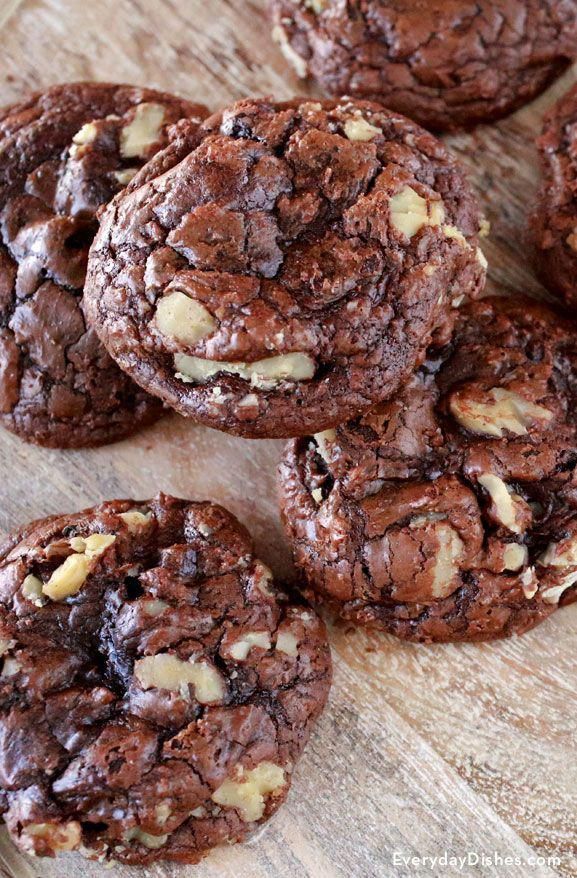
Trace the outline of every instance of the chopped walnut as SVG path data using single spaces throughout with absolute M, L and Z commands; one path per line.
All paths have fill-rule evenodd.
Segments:
M 46 823 L 30 824 L 24 827 L 21 836 L 25 849 L 30 853 L 49 851 L 55 853 L 75 850 L 80 844 L 82 835 L 80 823 L 71 820 L 68 824 L 58 824 Z
M 32 574 L 28 574 L 22 583 L 21 590 L 24 597 L 39 607 L 43 606 L 44 602 L 43 597 L 43 584 L 41 580 Z
M 312 379 L 315 373 L 315 362 L 307 353 L 292 352 L 249 363 L 241 363 L 212 361 L 182 354 L 175 354 L 176 377 L 186 383 L 204 383 L 219 373 L 235 374 L 250 382 L 252 386 L 262 388 L 270 388 L 283 381 L 298 381 Z
M 563 594 L 570 588 L 577 583 L 577 571 L 574 571 L 566 576 L 565 576 L 560 584 L 543 589 L 542 594 L 542 598 L 545 603 L 552 604 L 558 604 Z
M 466 388 L 453 394 L 450 401 L 451 412 L 460 425 L 473 432 L 501 439 L 505 431 L 518 435 L 526 435 L 529 428 L 536 422 L 549 422 L 553 417 L 553 413 L 541 406 L 533 403 L 516 393 L 496 386 L 487 392 L 487 402 L 482 402 L 473 398 Z
M 283 630 L 278 633 L 276 644 L 276 650 L 282 652 L 291 657 L 298 657 L 298 639 L 293 633 L 287 630 Z
M 538 581 L 533 567 L 529 567 L 523 573 L 520 578 L 525 597 L 529 600 L 533 598 L 537 594 L 539 587 Z
M 435 201 L 428 204 L 427 200 L 419 195 L 411 186 L 405 186 L 402 190 L 391 198 L 389 203 L 391 224 L 398 231 L 411 238 L 424 226 L 438 226 L 442 224 L 445 214 L 444 207 L 441 201 Z
M 248 656 L 253 646 L 266 650 L 270 649 L 271 643 L 269 633 L 261 630 L 260 632 L 248 632 L 244 634 L 238 639 L 232 643 L 228 649 L 230 656 L 236 661 L 244 661 Z
M 193 346 L 202 338 L 214 332 L 217 324 L 211 313 L 199 302 L 177 290 L 161 298 L 157 305 L 155 319 L 157 328 L 162 335 Z
M 317 445 L 318 452 L 325 462 L 330 463 L 331 458 L 328 445 L 336 442 L 336 431 L 333 429 L 329 429 L 316 434 L 313 437 Z
M 527 503 L 518 495 L 509 489 L 505 482 L 499 477 L 491 473 L 484 473 L 478 477 L 479 484 L 489 493 L 492 503 L 492 510 L 497 521 L 512 532 L 518 534 L 523 533 L 531 519 L 531 510 Z
M 62 600 L 79 592 L 92 568 L 94 560 L 100 556 L 116 539 L 115 535 L 105 534 L 93 534 L 86 538 L 76 537 L 71 540 L 70 544 L 76 554 L 70 555 L 52 574 L 48 582 L 43 585 L 43 594 L 56 601 Z
M 226 692 L 224 681 L 220 673 L 211 665 L 204 661 L 197 662 L 192 658 L 185 662 L 173 654 L 162 653 L 154 656 L 148 656 L 136 661 L 134 668 L 134 673 L 137 680 L 144 689 L 157 688 L 181 693 L 181 697 L 188 699 L 188 690 L 189 684 L 193 686 L 195 698 L 200 704 L 209 704 L 222 700 Z
M 354 117 L 346 121 L 344 128 L 345 134 L 350 141 L 357 142 L 365 142 L 373 140 L 376 136 L 382 133 L 381 129 L 373 125 L 364 118 L 360 117 Z
M 135 109 L 133 120 L 122 129 L 120 143 L 120 151 L 123 158 L 145 157 L 149 149 L 159 140 L 165 116 L 165 109 L 162 105 L 154 103 L 141 103 Z
M 577 565 L 577 536 L 572 536 L 556 543 L 554 542 L 549 543 L 546 549 L 537 561 L 543 566 L 561 568 L 569 566 Z
M 152 521 L 152 513 L 149 511 L 145 513 L 138 510 L 130 510 L 119 515 L 119 516 L 125 523 L 131 533 L 136 533 Z
M 212 795 L 212 800 L 221 806 L 235 808 L 243 821 L 248 822 L 256 821 L 262 818 L 266 805 L 266 796 L 280 791 L 285 785 L 284 769 L 273 763 L 264 761 L 253 769 L 246 771 L 240 766 L 237 771 L 237 780 L 227 779 Z
M 124 841 L 129 843 L 135 841 L 152 850 L 162 847 L 168 839 L 168 834 L 157 836 L 144 831 L 138 827 L 133 827 L 124 834 Z
M 528 560 L 528 551 L 527 547 L 514 543 L 510 543 L 505 546 L 503 553 L 503 561 L 505 569 L 513 572 L 522 569 L 526 564 Z

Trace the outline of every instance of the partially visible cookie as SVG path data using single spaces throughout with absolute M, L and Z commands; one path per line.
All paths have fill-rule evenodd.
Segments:
M 571 0 L 446 0 L 290 0 L 268 0 L 273 21 L 273 37 L 300 77 L 313 75 L 330 94 L 375 99 L 435 130 L 450 130 L 496 119 L 520 107 L 542 91 L 577 55 L 577 2 Z
M 282 511 L 297 565 L 309 580 L 311 596 L 330 604 L 346 619 L 385 630 L 405 639 L 424 642 L 492 639 L 526 631 L 577 596 L 577 338 L 573 326 L 546 307 L 526 299 L 491 298 L 468 306 L 460 316 L 452 342 L 441 350 L 432 350 L 427 361 L 393 400 L 372 410 L 368 415 L 320 435 L 289 443 L 281 468 Z
M 89 247 L 97 227 L 96 212 L 128 183 L 145 162 L 168 143 L 168 128 L 184 116 L 197 122 L 207 114 L 205 108 L 165 93 L 135 87 L 92 83 L 76 83 L 54 87 L 2 112 L 0 119 L 0 423 L 30 442 L 59 447 L 99 445 L 123 437 L 160 416 L 162 408 L 158 401 L 144 393 L 117 368 L 86 323 L 81 302 Z
M 290 601 L 274 584 L 270 572 L 256 557 L 247 531 L 223 508 L 206 502 L 194 503 L 162 495 L 147 502 L 114 501 L 77 513 L 37 521 L 9 542 L 0 561 L 0 813 L 14 842 L 25 852 L 46 857 L 73 850 L 97 860 L 141 865 L 164 859 L 193 864 L 217 845 L 242 840 L 273 814 L 286 798 L 295 766 L 327 698 L 332 672 L 325 626 L 308 606 Z
M 543 178 L 535 210 L 531 219 L 531 230 L 537 249 L 536 253 L 538 269 L 544 284 L 553 292 L 560 296 L 569 308 L 577 308 L 577 85 L 562 97 L 545 116 L 542 135 L 537 141 Z
M 85 300 L 90 319 L 111 355 L 136 382 L 183 414 L 210 426 L 248 437 L 287 437 L 327 428 L 391 395 L 422 357 L 433 334 L 446 332 L 463 297 L 477 295 L 484 285 L 486 263 L 476 244 L 480 218 L 477 202 L 460 167 L 438 140 L 405 118 L 370 103 L 244 100 L 205 121 L 198 138 L 182 124 L 178 135 L 107 208 L 90 254 Z

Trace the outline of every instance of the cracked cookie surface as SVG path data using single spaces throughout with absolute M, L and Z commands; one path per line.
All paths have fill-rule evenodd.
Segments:
M 485 640 L 523 632 L 550 615 L 559 605 L 575 599 L 577 576 L 577 346 L 573 327 L 548 308 L 530 300 L 493 298 L 469 305 L 459 316 L 453 340 L 445 348 L 429 350 L 429 358 L 393 400 L 334 430 L 289 443 L 281 467 L 281 506 L 297 564 L 309 581 L 311 596 L 332 605 L 347 619 L 417 641 Z
M 559 295 L 571 309 L 577 308 L 577 98 L 577 87 L 573 87 L 557 102 L 545 116 L 542 135 L 537 141 L 543 178 L 535 210 L 531 219 L 531 229 L 537 249 L 537 262 L 542 281 L 553 292 Z
M 560 74 L 576 54 L 577 26 L 577 2 L 570 0 L 415 0 L 269 0 L 275 40 L 300 77 L 313 75 L 329 93 L 375 99 L 435 130 L 450 130 L 502 117 L 530 100 Z
M 163 859 L 195 863 L 215 845 L 241 840 L 274 813 L 287 796 L 292 772 L 327 698 L 332 672 L 324 624 L 308 606 L 293 603 L 275 587 L 269 570 L 256 557 L 247 531 L 222 507 L 161 496 L 148 502 L 113 501 L 74 515 L 57 516 L 33 523 L 4 546 L 0 568 L 0 811 L 14 841 L 24 852 L 50 856 L 75 849 L 96 860 L 140 864 Z
M 82 300 L 88 250 L 97 226 L 97 211 L 128 183 L 145 161 L 168 143 L 168 127 L 184 116 L 199 120 L 208 114 L 204 108 L 168 94 L 129 86 L 89 83 L 60 85 L 1 112 L 0 117 L 0 423 L 25 439 L 46 446 L 69 447 L 97 445 L 118 439 L 159 417 L 163 409 L 156 399 L 146 394 L 118 369 L 85 321 Z
M 445 332 L 454 315 L 453 303 L 477 294 L 484 284 L 486 263 L 476 243 L 480 220 L 477 203 L 460 168 L 437 139 L 407 120 L 372 103 L 244 100 L 206 121 L 198 132 L 185 130 L 107 208 L 91 251 L 85 297 L 91 320 L 107 349 L 128 374 L 181 413 L 218 429 L 250 437 L 294 436 L 331 426 L 390 396 L 423 356 L 432 334 Z

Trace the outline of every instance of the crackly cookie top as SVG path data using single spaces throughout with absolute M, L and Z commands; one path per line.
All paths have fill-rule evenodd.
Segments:
M 54 87 L 2 112 L 0 119 L 0 422 L 31 442 L 62 447 L 100 444 L 126 434 L 159 416 L 162 407 L 120 372 L 86 324 L 81 303 L 88 251 L 97 226 L 96 211 L 124 187 L 149 157 L 168 143 L 168 127 L 184 116 L 198 120 L 207 114 L 204 108 L 173 96 L 146 89 L 105 84 L 79 83 Z
M 568 0 L 440 0 L 269 0 L 274 38 L 301 78 L 311 74 L 331 93 L 378 100 L 431 128 L 441 130 L 465 126 L 502 116 L 531 99 L 574 58 L 577 35 L 577 2 Z
M 531 221 L 532 232 L 537 248 L 537 260 L 543 282 L 548 288 L 562 297 L 566 304 L 574 309 L 577 305 L 577 86 L 568 91 L 551 109 L 545 117 L 542 134 L 537 143 L 539 151 L 543 178 L 539 195 Z
M 192 863 L 217 844 L 239 840 L 275 811 L 288 793 L 292 771 L 327 696 L 330 680 L 330 655 L 323 624 L 308 607 L 292 603 L 274 586 L 270 572 L 256 557 L 248 533 L 226 510 L 209 503 L 194 503 L 163 496 L 147 502 L 113 501 L 75 515 L 57 516 L 33 524 L 4 547 L 0 573 L 0 811 L 14 841 L 24 851 L 45 856 L 76 849 L 93 858 L 143 864 L 163 858 Z
M 577 579 L 577 346 L 573 327 L 549 309 L 529 300 L 491 298 L 469 306 L 460 315 L 453 340 L 443 349 L 430 351 L 429 359 L 392 401 L 337 429 L 291 443 L 281 466 L 282 500 L 287 529 L 294 543 L 295 555 L 318 598 L 335 604 L 346 618 L 378 626 L 405 638 L 424 641 L 488 639 L 526 630 L 574 596 Z
M 440 142 L 411 122 L 371 103 L 245 100 L 215 116 L 187 138 L 185 130 L 106 210 L 91 253 L 85 297 L 91 318 L 109 352 L 133 378 L 182 413 L 219 428 L 249 436 L 292 436 L 339 422 L 391 394 L 422 355 L 433 332 L 448 321 L 452 305 L 483 286 L 486 263 L 477 248 L 478 208 L 462 172 Z

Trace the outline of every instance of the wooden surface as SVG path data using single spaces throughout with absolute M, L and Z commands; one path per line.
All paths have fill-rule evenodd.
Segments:
M 577 674 L 577 606 L 572 606 L 523 638 L 495 645 L 425 648 L 405 645 L 389 637 L 338 628 L 332 632 L 336 678 L 330 704 L 298 769 L 289 802 L 266 829 L 246 846 L 217 851 L 198 867 L 156 866 L 148 870 L 104 869 L 75 855 L 57 862 L 25 860 L 0 833 L 0 871 L 16 877 L 175 876 L 205 878 L 324 878 L 330 876 L 401 878 L 414 875 L 531 876 L 577 876 Z M 270 43 L 260 0 L 0 0 L 0 104 L 19 98 L 29 90 L 67 79 L 110 79 L 166 88 L 217 107 L 239 96 L 268 92 L 284 98 L 303 90 Z M 7 434 L 0 435 L 0 532 L 43 514 L 79 509 L 104 499 L 126 496 L 145 498 L 161 489 L 190 498 L 214 498 L 231 508 L 252 530 L 263 558 L 282 576 L 290 573 L 289 555 L 281 533 L 275 499 L 275 470 L 279 443 L 234 440 L 173 416 L 130 441 L 92 452 L 48 452 L 29 447 Z M 485 249 L 491 265 L 491 285 L 538 294 L 541 288 L 532 273 L 523 234 L 537 184 L 533 141 L 543 110 L 577 77 L 572 70 L 541 99 L 505 122 L 450 141 L 471 169 L 493 227 Z M 395 865 L 395 857 L 466 856 L 469 850 L 479 858 L 510 857 L 519 862 L 463 866 Z M 559 856 L 560 865 L 527 865 L 535 855 Z

